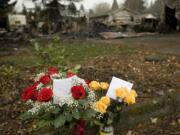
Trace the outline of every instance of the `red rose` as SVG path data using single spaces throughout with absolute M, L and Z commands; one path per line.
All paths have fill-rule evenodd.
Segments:
M 90 81 L 86 79 L 85 81 L 87 85 L 91 82 Z
M 48 72 L 50 75 L 57 74 L 58 73 L 58 69 L 55 67 L 50 67 L 48 70 Z
M 45 75 L 40 78 L 40 82 L 46 85 L 47 84 L 51 82 L 51 79 L 49 75 Z
M 73 135 L 84 135 L 85 133 L 85 122 L 83 120 L 79 120 L 73 128 L 72 132 L 73 130 Z
M 43 102 L 47 102 L 51 100 L 53 94 L 52 89 L 48 88 L 44 88 L 40 90 L 42 91 L 39 92 L 37 99 L 39 100 L 37 101 Z
M 73 98 L 78 100 L 79 99 L 83 99 L 84 98 L 86 94 L 84 89 L 82 85 L 78 85 L 80 86 L 73 86 L 71 89 L 71 91 Z
M 23 101 L 26 101 L 30 99 L 34 101 L 37 100 L 38 92 L 36 90 L 38 84 L 34 83 L 36 84 L 31 85 L 33 86 L 28 87 L 25 89 L 24 90 L 22 93 L 21 98 Z
M 69 78 L 75 75 L 76 75 L 76 74 L 72 72 L 68 72 L 66 75 L 67 78 Z

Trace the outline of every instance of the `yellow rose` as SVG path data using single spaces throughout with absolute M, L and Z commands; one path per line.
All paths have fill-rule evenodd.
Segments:
M 128 92 L 129 91 L 125 88 L 119 88 L 115 90 L 116 97 L 123 99 L 127 96 Z
M 110 105 L 110 98 L 106 96 L 102 97 L 101 97 L 100 101 L 106 105 L 108 105 L 106 106 Z
M 97 103 L 96 101 L 95 107 L 97 111 L 101 113 L 105 113 L 107 108 L 107 104 L 106 106 L 103 102 L 99 101 Z
M 100 90 L 101 89 L 100 84 L 99 82 L 95 81 L 91 81 L 89 85 L 89 87 L 93 90 Z
M 128 105 L 136 103 L 135 98 L 135 97 L 132 93 L 128 92 L 130 93 L 124 98 L 124 103 L 125 101 Z
M 100 86 L 102 90 L 107 90 L 109 88 L 109 84 L 105 82 L 102 82 L 101 81 Z
M 130 93 L 135 97 L 137 97 L 138 96 L 135 90 L 131 90 Z

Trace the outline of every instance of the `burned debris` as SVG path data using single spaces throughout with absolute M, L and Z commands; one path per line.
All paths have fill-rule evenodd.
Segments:
M 119 9 L 120 8 L 113 10 L 106 12 L 108 13 L 99 14 L 91 16 L 90 17 L 89 19 L 91 24 L 92 22 L 94 26 L 96 29 L 96 25 L 100 25 L 100 24 L 105 26 L 110 29 L 113 29 L 113 27 L 115 31 L 119 31 L 126 32 L 131 30 L 129 29 L 135 25 L 140 24 L 140 17 L 138 13 L 132 12 L 128 9 L 126 8 L 121 8 Z
M 116 0 L 114 0 L 111 8 L 105 12 L 93 13 L 93 11 L 87 13 L 82 5 L 78 10 L 75 3 L 71 1 L 51 0 L 52 1 L 42 3 L 43 8 L 36 3 L 34 8 L 28 8 L 24 4 L 22 13 L 12 13 L 12 7 L 16 4 L 14 3 L 8 5 L 8 8 L 1 6 L 0 13 L 2 9 L 6 10 L 6 13 L 0 15 L 0 32 L 3 37 L 9 35 L 8 32 L 14 33 L 18 33 L 22 32 L 31 37 L 57 34 L 59 35 L 70 36 L 74 38 L 79 37 L 85 37 L 89 38 L 102 37 L 102 33 L 108 34 L 112 35 L 112 33 L 117 37 L 129 37 L 133 36 L 143 35 L 142 32 L 152 32 L 150 33 L 159 32 L 166 32 L 178 30 L 180 29 L 180 17 L 179 13 L 180 5 L 180 1 L 176 0 L 173 2 L 166 0 L 157 0 L 161 2 L 161 14 L 158 10 L 158 14 L 156 14 L 150 10 L 140 12 L 136 10 L 132 10 L 130 5 L 127 1 L 123 6 L 119 7 Z M 147 35 L 153 35 L 151 34 L 144 34 Z M 7 6 L 7 2 L 5 5 Z M 154 3 L 157 4 L 158 2 Z

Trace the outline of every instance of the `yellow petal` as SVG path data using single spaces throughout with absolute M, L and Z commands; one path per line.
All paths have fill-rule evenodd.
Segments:
M 101 113 L 105 113 L 107 108 L 107 107 L 103 102 L 99 101 L 97 103 L 96 101 L 95 107 L 97 111 Z
M 102 90 L 107 90 L 109 88 L 109 84 L 105 82 L 102 82 L 101 81 L 100 86 Z
M 136 103 L 135 98 L 132 94 L 129 93 L 124 99 L 124 103 L 125 101 L 128 105 Z
M 95 90 L 100 90 L 101 89 L 100 84 L 99 82 L 95 81 L 91 81 L 89 85 L 90 89 Z
M 137 97 L 138 96 L 135 90 L 131 90 L 130 93 L 135 97 Z
M 110 98 L 106 96 L 102 97 L 101 97 L 100 101 L 106 105 L 108 105 L 106 106 L 110 105 Z
M 115 90 L 116 97 L 117 97 L 122 99 L 126 97 L 127 93 L 125 89 L 123 88 L 119 88 Z

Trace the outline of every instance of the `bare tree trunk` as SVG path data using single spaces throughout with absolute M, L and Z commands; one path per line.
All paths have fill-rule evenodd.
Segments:
M 176 30 L 177 23 L 176 12 L 177 7 L 180 0 L 162 0 L 163 4 L 164 9 L 163 7 L 162 11 L 163 10 L 161 14 L 160 28 L 160 32 L 163 32 L 164 33 Z

